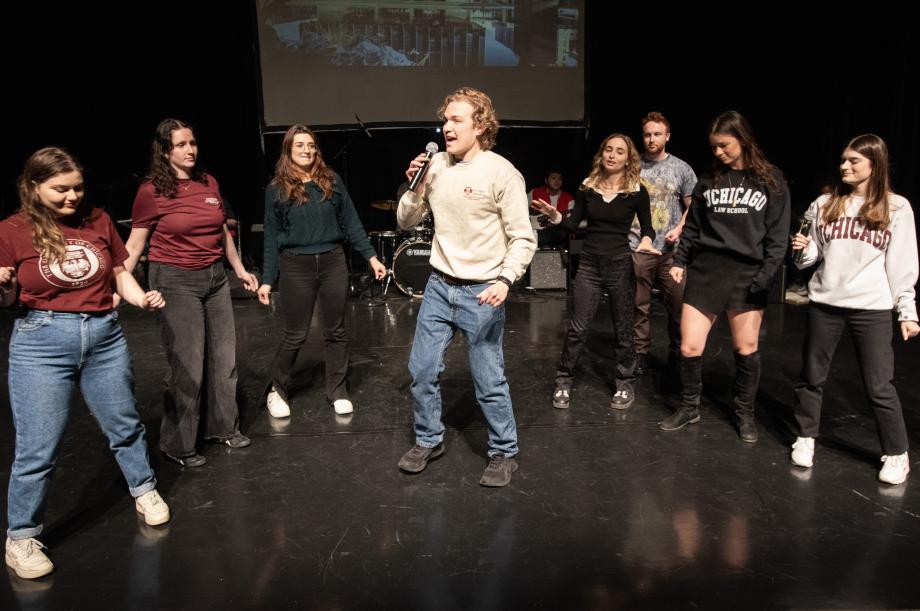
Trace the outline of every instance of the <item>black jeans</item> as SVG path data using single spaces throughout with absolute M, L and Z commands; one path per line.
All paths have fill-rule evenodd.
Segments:
M 587 331 L 595 315 L 602 291 L 605 287 L 609 294 L 609 306 L 615 334 L 616 389 L 632 391 L 635 381 L 634 369 L 635 361 L 634 328 L 635 289 L 636 283 L 631 252 L 615 258 L 583 252 L 573 286 L 574 300 L 565 343 L 556 374 L 556 386 L 571 387 L 574 370 L 579 354 L 584 344 Z
M 319 254 L 295 254 L 284 251 L 280 258 L 280 273 L 281 311 L 284 326 L 282 340 L 274 360 L 272 378 L 275 389 L 287 402 L 291 383 L 291 374 L 299 352 L 307 337 L 316 304 L 319 300 L 325 346 L 325 392 L 327 400 L 349 399 L 346 385 L 348 364 L 347 337 L 344 321 L 348 286 L 348 273 L 343 250 L 338 247 L 331 251 Z
M 803 365 L 799 381 L 795 386 L 795 417 L 798 437 L 818 437 L 824 386 L 833 356 L 845 327 L 849 327 L 867 397 L 874 412 L 883 453 L 890 456 L 905 453 L 909 445 L 900 402 L 893 383 L 894 365 L 892 342 L 892 316 L 890 311 L 845 309 L 812 303 L 809 307 L 806 337 L 803 349 Z
M 167 376 L 160 444 L 161 450 L 173 456 L 186 456 L 194 453 L 200 424 L 204 438 L 226 438 L 239 431 L 239 415 L 236 400 L 237 372 L 235 358 L 236 341 L 234 319 L 229 287 L 223 262 L 219 261 L 203 269 L 189 270 L 161 263 L 150 262 L 150 288 L 160 291 L 166 300 L 166 307 L 161 310 L 159 318 L 163 343 L 170 368 Z M 203 393 L 206 409 L 200 408 Z

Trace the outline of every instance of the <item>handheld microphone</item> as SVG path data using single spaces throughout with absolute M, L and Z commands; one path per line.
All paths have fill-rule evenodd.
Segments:
M 414 191 L 421 182 L 428 169 L 431 160 L 438 151 L 438 145 L 433 142 L 429 142 L 426 146 L 426 158 L 421 166 L 415 174 L 409 184 L 408 190 Z
M 802 217 L 800 227 L 798 233 L 807 237 L 811 229 L 816 217 L 814 210 L 810 207 L 809 208 Z M 803 248 L 795 253 L 794 258 L 795 263 L 801 263 L 804 257 L 805 248 Z

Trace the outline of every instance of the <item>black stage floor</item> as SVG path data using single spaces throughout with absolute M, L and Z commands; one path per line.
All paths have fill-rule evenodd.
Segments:
M 895 608 L 920 607 L 920 485 L 885 486 L 876 483 L 880 449 L 848 339 L 841 345 L 826 393 L 824 429 L 811 473 L 790 466 L 786 428 L 792 384 L 797 374 L 805 309 L 798 306 L 770 306 L 765 325 L 759 407 L 762 440 L 754 445 L 740 443 L 730 422 L 728 405 L 733 364 L 725 323 L 715 328 L 705 360 L 703 422 L 676 433 L 661 433 L 656 424 L 670 410 L 655 386 L 664 357 L 662 308 L 655 304 L 655 370 L 640 382 L 636 404 L 624 414 L 609 410 L 612 326 L 602 308 L 581 363 L 570 411 L 551 407 L 554 366 L 561 348 L 567 305 L 564 293 L 516 294 L 509 307 L 504 351 L 520 434 L 520 467 L 508 489 L 484 489 L 477 484 L 485 463 L 486 428 L 475 401 L 462 338 L 450 349 L 443 383 L 448 453 L 416 477 L 399 473 L 395 463 L 413 441 L 406 365 L 419 303 L 399 297 L 376 309 L 354 300 L 349 307 L 352 365 L 350 381 L 356 414 L 338 419 L 322 397 L 321 338 L 316 325 L 302 357 L 303 375 L 289 424 L 271 420 L 260 401 L 279 331 L 279 318 L 253 300 L 235 300 L 243 430 L 254 440 L 250 449 L 206 448 L 207 467 L 183 470 L 151 451 L 163 494 L 174 519 L 164 527 L 148 528 L 139 520 L 103 436 L 81 403 L 75 408 L 50 497 L 44 539 L 58 568 L 51 576 L 31 583 L 9 575 L 0 581 L 0 609 L 247 609 L 251 608 L 449 610 L 692 608 Z M 127 308 L 121 314 L 134 357 L 139 402 L 151 448 L 156 448 L 165 361 L 153 316 Z M 918 448 L 920 344 L 897 341 L 897 380 L 914 446 Z M 13 448 L 12 424 L 5 392 L 0 417 L 0 488 L 6 489 Z M 4 347 L 14 312 L 0 312 Z

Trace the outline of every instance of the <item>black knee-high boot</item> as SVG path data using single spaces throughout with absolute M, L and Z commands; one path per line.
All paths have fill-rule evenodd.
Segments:
M 701 357 L 680 357 L 681 407 L 674 413 L 660 422 L 659 426 L 662 430 L 671 431 L 680 429 L 689 424 L 700 421 L 699 407 L 701 398 Z
M 679 394 L 681 389 L 680 366 L 681 356 L 679 350 L 669 350 L 665 367 L 661 378 L 660 389 L 663 395 L 675 395 Z
M 758 440 L 758 432 L 755 417 L 755 400 L 760 378 L 760 356 L 758 351 L 748 355 L 742 355 L 736 352 L 734 356 L 736 365 L 736 371 L 733 390 L 733 399 L 739 435 L 742 441 L 753 443 Z

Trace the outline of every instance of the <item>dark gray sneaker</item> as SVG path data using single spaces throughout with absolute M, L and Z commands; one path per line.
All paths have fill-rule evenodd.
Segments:
M 506 457 L 500 453 L 490 457 L 490 461 L 483 474 L 480 480 L 480 485 L 487 487 L 503 487 L 508 485 L 511 481 L 511 474 L 519 468 L 516 460 L 512 457 Z
M 195 453 L 185 456 L 174 456 L 165 452 L 164 451 L 164 456 L 169 460 L 178 464 L 183 467 L 198 467 L 203 466 L 207 463 L 207 459 L 202 455 Z
M 207 439 L 208 442 L 226 445 L 234 449 L 244 448 L 251 445 L 251 440 L 241 433 L 237 431 L 227 437 L 219 438 L 217 437 Z
M 431 448 L 427 448 L 416 444 L 408 451 L 403 455 L 399 461 L 398 465 L 401 470 L 411 473 L 418 473 L 424 470 L 427 466 L 428 462 L 441 456 L 445 452 L 443 443 L 441 443 Z

